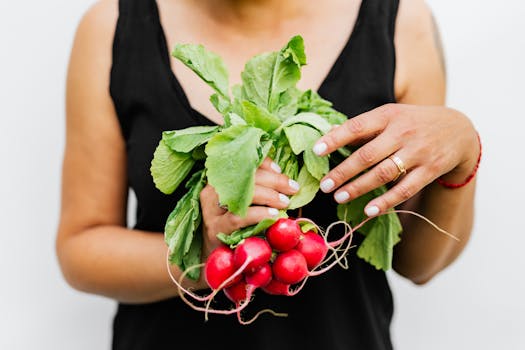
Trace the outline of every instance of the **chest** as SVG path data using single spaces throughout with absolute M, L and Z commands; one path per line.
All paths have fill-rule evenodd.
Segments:
M 274 21 L 269 25 L 260 24 L 246 32 L 243 28 L 213 21 L 204 14 L 173 2 L 158 1 L 160 17 L 169 52 L 178 43 L 201 43 L 208 49 L 220 55 L 223 59 L 230 73 L 230 85 L 240 83 L 240 75 L 246 62 L 250 57 L 263 52 L 276 51 L 294 35 L 299 34 L 304 38 L 308 64 L 303 69 L 298 87 L 305 90 L 310 88 L 316 90 L 320 87 L 334 65 L 353 32 L 360 8 L 361 1 L 327 1 L 313 9 L 306 8 L 303 13 L 288 19 Z M 208 101 L 213 91 L 191 71 L 174 58 L 170 58 L 171 68 L 189 101 L 191 107 L 216 123 L 221 124 L 223 119 Z

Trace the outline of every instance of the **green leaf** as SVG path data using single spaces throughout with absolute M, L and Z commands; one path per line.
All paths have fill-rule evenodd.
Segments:
M 321 136 L 317 130 L 305 125 L 301 124 L 293 124 L 293 125 L 286 127 L 283 129 L 291 148 L 293 152 L 297 155 L 304 151 L 309 147 L 311 147 L 316 140 Z
M 364 240 L 361 244 L 357 252 L 358 256 L 377 268 L 385 271 L 391 269 L 393 256 L 393 246 L 398 243 L 400 239 L 399 234 L 401 233 L 402 229 L 398 216 L 394 213 L 391 213 L 379 216 L 374 219 L 374 223 L 367 234 Z
M 215 93 L 210 96 L 210 101 L 217 111 L 223 115 L 230 111 L 232 107 L 230 100 L 220 94 L 216 93 Z
M 283 218 L 287 218 L 288 216 L 284 210 L 280 210 L 278 216 L 272 218 L 268 218 L 264 219 L 257 224 L 240 229 L 235 231 L 229 235 L 222 233 L 218 233 L 217 237 L 220 241 L 232 247 L 237 245 L 244 239 L 254 236 L 258 235 L 275 223 L 278 219 Z
M 276 117 L 267 111 L 264 107 L 260 107 L 249 101 L 245 100 L 241 102 L 243 113 L 244 119 L 248 125 L 251 125 L 261 129 L 269 133 L 276 129 L 281 125 L 281 121 Z
M 284 128 L 285 134 L 294 153 L 297 154 L 304 152 L 303 157 L 304 162 L 309 171 L 312 176 L 319 180 L 327 174 L 329 170 L 329 162 L 328 157 L 318 157 L 312 150 L 314 144 L 321 136 L 319 131 L 309 126 L 301 124 L 293 124 Z
M 268 105 L 270 93 L 271 79 L 278 54 L 276 51 L 271 53 L 264 53 L 253 57 L 247 62 L 243 71 L 241 74 L 242 83 L 242 98 L 248 100 L 261 107 L 268 108 Z
M 343 123 L 347 120 L 348 117 L 332 108 L 332 103 L 320 97 L 320 96 L 317 92 L 310 90 L 306 90 L 302 95 L 299 100 L 298 105 L 298 112 L 311 112 L 315 113 L 319 115 L 326 120 L 332 125 L 339 125 Z
M 297 158 L 293 152 L 285 137 L 282 137 L 278 142 L 275 148 L 275 152 L 274 156 L 273 161 L 277 163 L 281 169 L 283 174 L 287 176 L 292 179 L 296 180 L 298 175 L 299 167 Z
M 271 113 L 277 110 L 280 104 L 280 95 L 290 88 L 295 86 L 301 75 L 300 67 L 306 63 L 303 39 L 299 36 L 294 36 L 279 52 L 265 53 L 255 56 L 246 63 L 244 70 L 241 74 L 241 78 L 243 83 L 242 90 L 242 98 L 248 100 L 260 107 L 264 107 Z
M 200 224 L 201 220 L 199 196 L 201 191 L 205 184 L 205 180 L 204 171 L 202 170 L 192 175 L 186 186 L 189 190 L 177 203 L 175 209 L 171 212 L 166 221 L 165 230 L 165 241 L 169 248 L 170 254 L 169 258 L 170 262 L 177 265 L 184 271 L 183 258 L 188 254 L 195 236 L 195 232 Z M 188 257 L 187 259 L 194 259 L 194 257 Z
M 290 202 L 288 209 L 296 209 L 302 207 L 311 202 L 314 198 L 319 189 L 319 181 L 309 173 L 307 167 L 303 166 L 300 171 L 298 176 L 297 181 L 300 185 L 300 189 L 298 193 L 291 197 Z
M 277 105 L 276 109 L 276 113 L 278 117 L 282 120 L 286 119 L 297 114 L 298 112 L 298 105 L 299 99 L 302 94 L 300 90 L 295 87 L 290 87 L 284 92 L 280 95 L 278 107 Z
M 207 142 L 218 130 L 220 126 L 198 126 L 194 127 L 191 127 L 184 129 L 163 132 L 162 138 L 166 145 L 170 147 L 173 151 L 186 153 L 191 152 L 197 147 Z
M 226 127 L 229 127 L 235 125 L 247 125 L 246 121 L 237 114 L 232 112 L 230 112 L 224 116 L 225 124 Z
M 253 198 L 255 185 L 255 171 L 262 161 L 260 157 L 261 152 L 261 137 L 265 134 L 262 130 L 254 127 L 242 125 L 235 125 L 223 130 L 219 133 L 215 134 L 207 143 L 205 150 L 207 157 L 205 165 L 208 170 L 207 173 L 209 183 L 213 186 L 217 193 L 221 204 L 226 205 L 231 212 L 242 217 L 246 216 L 247 210 Z
M 327 133 L 331 129 L 332 125 L 325 120 L 325 119 L 318 115 L 314 113 L 308 112 L 302 112 L 285 120 L 282 125 L 283 128 L 290 126 L 294 124 L 301 124 L 310 126 L 318 130 L 323 134 Z
M 151 163 L 150 171 L 156 187 L 162 192 L 166 194 L 172 194 L 179 185 L 189 173 L 195 161 L 189 153 L 174 152 L 162 138 L 154 153 L 153 159 Z
M 194 233 L 190 248 L 187 253 L 183 258 L 184 271 L 192 267 L 201 263 L 202 239 L 202 234 L 201 230 L 197 227 L 197 231 Z M 198 280 L 200 275 L 200 269 L 196 268 L 192 268 L 188 273 L 187 276 L 194 280 Z
M 229 91 L 228 71 L 221 57 L 216 54 L 205 49 L 203 45 L 183 44 L 177 44 L 172 54 L 173 56 L 178 59 L 194 72 L 218 93 L 229 100 Z
M 277 57 L 271 81 L 269 101 L 268 102 L 268 110 L 271 112 L 275 110 L 279 104 L 280 94 L 284 92 L 290 87 L 294 87 L 301 77 L 301 67 L 306 64 L 306 57 L 304 49 L 304 42 L 301 36 L 294 36 L 280 52 Z
M 394 245 L 399 242 L 402 229 L 399 219 L 396 213 L 390 213 L 371 219 L 357 231 L 366 236 L 358 250 L 357 255 L 374 266 L 378 269 L 387 270 L 392 267 L 393 249 Z M 364 209 L 366 205 L 374 198 L 379 196 L 387 191 L 386 186 L 382 186 L 345 204 L 339 204 L 337 210 L 339 219 L 348 222 L 353 226 L 356 226 L 367 219 Z

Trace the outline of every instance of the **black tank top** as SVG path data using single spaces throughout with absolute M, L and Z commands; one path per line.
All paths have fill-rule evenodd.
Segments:
M 203 314 L 193 310 L 176 298 L 142 305 L 119 304 L 113 327 L 113 349 L 120 349 L 259 349 L 354 349 L 367 350 L 392 348 L 389 329 L 393 311 L 392 298 L 385 274 L 357 258 L 354 250 L 349 254 L 349 270 L 337 267 L 322 276 L 310 279 L 304 289 L 295 297 L 271 296 L 258 292 L 245 314 L 246 318 L 267 307 L 290 314 L 286 319 L 263 314 L 253 325 L 240 326 L 234 316 L 211 316 L 209 322 L 204 322 Z M 149 170 L 151 159 L 163 131 L 213 123 L 193 109 L 171 69 L 169 53 L 155 0 L 120 0 L 118 20 L 114 39 L 110 89 L 126 145 L 128 181 L 137 198 L 136 229 L 162 233 L 167 216 L 183 193 L 183 188 L 168 196 L 155 189 Z M 336 109 L 351 117 L 386 103 L 395 101 L 393 86 L 395 63 L 393 37 L 398 0 L 363 0 L 353 31 L 344 48 L 318 91 L 321 96 L 333 102 Z M 326 227 L 329 223 L 337 220 L 335 203 L 331 195 L 319 194 L 312 204 L 303 209 L 303 215 Z

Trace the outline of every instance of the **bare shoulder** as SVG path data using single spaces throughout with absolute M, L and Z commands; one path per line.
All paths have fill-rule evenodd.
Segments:
M 117 0 L 102 0 L 93 5 L 83 16 L 78 26 L 70 56 L 66 86 L 66 142 L 64 155 L 62 179 L 62 206 L 60 231 L 64 237 L 101 222 L 121 224 L 124 220 L 123 208 L 126 199 L 125 146 L 109 90 L 112 59 L 112 45 L 116 22 L 118 17 Z
M 100 35 L 112 37 L 114 32 L 115 26 L 118 16 L 118 0 L 99 0 L 92 5 L 84 14 L 79 24 L 77 33 L 89 35 Z
M 444 59 L 438 32 L 431 9 L 424 0 L 401 0 L 396 21 L 395 43 L 396 49 L 396 96 L 404 102 L 427 104 L 442 104 L 444 99 L 445 79 Z M 422 81 L 430 82 L 429 89 L 433 88 L 441 94 L 434 94 L 435 98 L 429 98 L 418 96 L 414 99 L 412 86 L 420 87 Z M 407 95 L 409 95 L 409 101 L 407 101 Z

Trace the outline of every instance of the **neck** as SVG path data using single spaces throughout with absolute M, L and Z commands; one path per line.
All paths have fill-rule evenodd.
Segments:
M 216 21 L 240 28 L 247 32 L 255 32 L 259 31 L 263 28 L 266 32 L 269 28 L 278 28 L 281 21 L 292 19 L 304 12 L 305 2 L 297 0 L 200 0 L 199 2 L 205 11 Z

